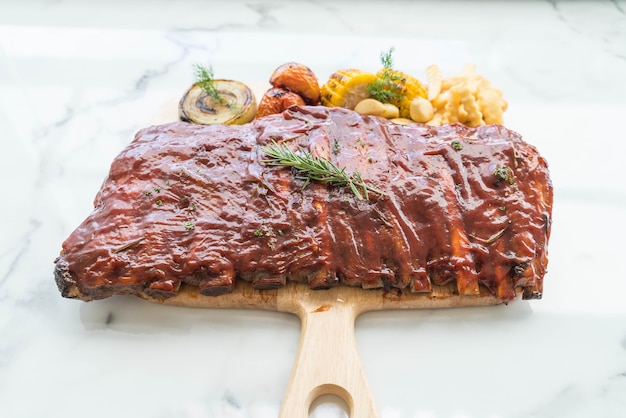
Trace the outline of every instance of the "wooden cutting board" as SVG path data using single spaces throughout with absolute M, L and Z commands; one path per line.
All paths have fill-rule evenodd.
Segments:
M 192 286 L 184 285 L 176 296 L 163 300 L 146 298 L 150 301 L 170 305 L 203 308 L 257 309 L 293 313 L 301 319 L 302 327 L 299 345 L 288 385 L 281 406 L 279 418 L 308 418 L 311 404 L 321 395 L 334 395 L 344 400 L 348 406 L 352 418 L 380 417 L 362 366 L 355 338 L 354 326 L 357 316 L 368 311 L 407 309 L 425 309 L 494 305 L 503 303 L 485 289 L 478 296 L 461 296 L 457 294 L 455 285 L 433 286 L 433 292 L 428 294 L 414 294 L 406 290 L 394 289 L 390 291 L 361 289 L 345 286 L 338 286 L 328 290 L 311 290 L 304 284 L 290 282 L 283 288 L 275 290 L 255 290 L 249 282 L 239 281 L 234 292 L 219 296 L 203 296 Z
M 249 283 L 240 280 L 232 293 L 219 296 L 202 296 L 193 286 L 183 285 L 177 296 L 162 300 L 146 297 L 148 301 L 171 305 L 202 308 L 257 309 L 293 313 L 301 319 L 302 327 L 299 345 L 289 381 L 280 409 L 280 418 L 308 418 L 311 404 L 321 395 L 334 395 L 344 400 L 348 406 L 351 418 L 375 418 L 380 417 L 367 381 L 357 348 L 354 327 L 357 316 L 368 311 L 407 309 L 426 309 L 494 305 L 503 303 L 487 290 L 481 287 L 481 294 L 474 296 L 459 296 L 455 284 L 444 286 L 433 286 L 433 292 L 428 294 L 414 294 L 406 290 L 365 290 L 341 285 L 328 290 L 311 290 L 304 284 L 289 282 L 286 287 L 275 290 L 255 290 Z M 152 124 L 166 123 L 177 120 L 178 99 L 172 98 L 153 117 Z M 250 84 L 258 100 L 269 87 L 267 83 Z

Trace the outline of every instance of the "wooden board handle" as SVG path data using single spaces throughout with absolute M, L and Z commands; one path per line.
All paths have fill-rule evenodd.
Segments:
M 281 405 L 280 418 L 308 418 L 311 405 L 321 395 L 334 395 L 343 400 L 348 406 L 351 418 L 380 418 L 368 385 L 357 348 L 354 331 L 356 317 L 362 312 L 392 309 L 424 309 L 490 305 L 503 303 L 482 286 L 480 295 L 470 296 L 459 296 L 454 283 L 443 286 L 433 286 L 432 292 L 427 294 L 414 294 L 406 290 L 365 290 L 353 287 L 339 286 L 326 290 L 310 290 L 307 285 L 293 282 L 280 289 L 259 291 L 248 282 L 240 282 L 234 292 L 217 297 L 200 295 L 197 288 L 187 285 L 182 287 L 177 295 L 168 299 L 156 299 L 145 296 L 150 301 L 175 305 L 205 308 L 240 308 L 273 310 L 293 313 L 300 317 L 302 325 L 299 347 L 286 392 Z
M 351 418 L 380 418 L 363 369 L 355 340 L 354 327 L 356 316 L 363 310 L 353 302 L 340 297 L 340 290 L 334 298 L 324 291 L 325 297 L 310 296 L 288 299 L 289 307 L 282 306 L 280 310 L 290 311 L 301 317 L 302 327 L 299 345 L 294 365 L 281 407 L 279 418 L 308 418 L 311 404 L 321 395 L 334 395 L 345 401 L 349 409 Z

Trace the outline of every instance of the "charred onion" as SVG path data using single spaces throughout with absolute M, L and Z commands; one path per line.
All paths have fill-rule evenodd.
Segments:
M 179 103 L 179 116 L 182 121 L 205 125 L 216 124 L 240 125 L 250 122 L 255 118 L 257 107 L 256 99 L 251 89 L 246 85 L 238 81 L 218 79 L 220 80 L 212 80 L 212 89 L 215 94 L 209 94 L 200 82 L 193 84 L 182 97 Z

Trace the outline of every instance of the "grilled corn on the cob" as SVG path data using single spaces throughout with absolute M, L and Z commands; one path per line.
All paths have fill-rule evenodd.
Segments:
M 363 71 L 355 69 L 348 69 L 344 70 L 339 70 L 332 74 L 327 82 L 321 88 L 320 104 L 329 107 L 342 107 L 352 109 L 362 100 L 371 97 L 367 87 L 376 79 L 376 75 Z
M 426 98 L 426 90 L 420 81 L 414 77 L 405 73 L 389 68 L 383 68 L 376 74 L 376 78 L 369 87 L 368 90 L 372 97 L 376 98 L 380 101 L 393 104 L 399 108 L 401 118 L 410 118 L 410 109 L 412 100 L 417 97 L 421 97 Z
M 384 103 L 391 103 L 399 108 L 400 117 L 410 118 L 410 107 L 412 100 L 416 97 L 426 97 L 426 90 L 419 80 L 407 74 L 388 68 L 384 68 L 375 74 L 356 69 L 339 70 L 332 74 L 329 79 L 321 88 L 320 104 L 330 107 L 341 107 L 352 109 L 362 100 L 373 97 Z

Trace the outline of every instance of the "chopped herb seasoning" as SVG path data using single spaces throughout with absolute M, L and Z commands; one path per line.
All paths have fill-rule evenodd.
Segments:
M 184 226 L 185 230 L 190 231 L 194 229 L 195 229 L 195 225 L 191 222 L 189 221 L 184 224 Z
M 162 204 L 162 199 L 161 201 L 160 199 L 156 201 L 156 205 L 159 206 L 163 205 Z
M 506 166 L 502 166 L 504 167 L 499 167 L 495 169 L 494 174 L 496 178 L 496 185 L 500 184 L 502 182 L 506 182 L 510 184 L 514 184 L 515 182 L 513 175 L 513 171 L 510 167 Z
M 459 151 L 463 149 L 463 145 L 460 141 L 456 140 L 453 140 L 451 144 L 454 150 Z

